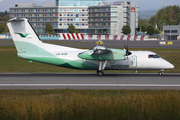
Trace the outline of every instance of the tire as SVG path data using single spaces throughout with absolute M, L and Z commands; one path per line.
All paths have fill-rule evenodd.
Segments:
M 162 72 L 159 72 L 158 75 L 161 76 L 162 76 Z
M 97 74 L 99 76 L 103 76 L 104 75 L 103 71 L 99 71 L 98 69 Z

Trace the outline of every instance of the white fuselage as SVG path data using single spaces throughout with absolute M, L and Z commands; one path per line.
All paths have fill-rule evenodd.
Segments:
M 132 54 L 127 57 L 123 60 L 111 60 L 107 61 L 107 63 L 105 69 L 108 70 L 160 70 L 169 69 L 173 69 L 174 67 L 171 63 L 160 57 L 156 58 L 150 57 L 148 56 L 157 56 L 157 54 L 153 52 L 149 51 L 131 51 Z M 88 50 L 83 50 L 77 49 L 79 50 L 64 52 L 62 50 L 60 54 L 67 54 L 65 55 L 59 55 L 57 56 L 61 59 L 65 59 L 69 61 L 77 61 L 77 60 L 81 61 L 82 67 L 84 63 L 85 64 L 92 63 L 96 65 L 97 66 L 93 69 L 97 70 L 99 66 L 99 60 L 84 60 L 78 57 L 77 55 L 82 52 L 86 51 Z M 81 67 L 80 67 L 79 69 L 85 69 Z M 74 67 L 77 67 L 75 64 Z

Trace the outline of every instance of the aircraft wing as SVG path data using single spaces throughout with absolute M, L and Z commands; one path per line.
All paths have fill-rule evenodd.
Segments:
M 86 51 L 82 53 L 79 53 L 78 56 L 80 58 L 88 60 L 123 60 L 125 59 L 126 51 L 119 49 L 109 49 L 102 46 L 96 46 L 96 47 L 90 50 Z

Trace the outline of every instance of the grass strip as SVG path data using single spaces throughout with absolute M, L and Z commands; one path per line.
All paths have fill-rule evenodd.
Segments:
M 41 120 L 39 119 L 48 120 L 58 120 L 56 119 L 65 120 L 95 120 L 93 119 L 102 120 L 180 120 L 180 91 L 172 90 L 110 90 L 35 90 L 2 90 L 0 93 L 0 119 L 5 120 L 17 120 L 21 119 L 30 120 Z

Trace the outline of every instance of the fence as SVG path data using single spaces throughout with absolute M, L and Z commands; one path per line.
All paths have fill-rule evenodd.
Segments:
M 60 35 L 62 40 L 119 40 L 134 41 L 143 41 L 145 36 L 141 36 L 135 35 L 136 36 L 126 35 L 91 35 L 75 34 L 63 33 L 61 34 Z

